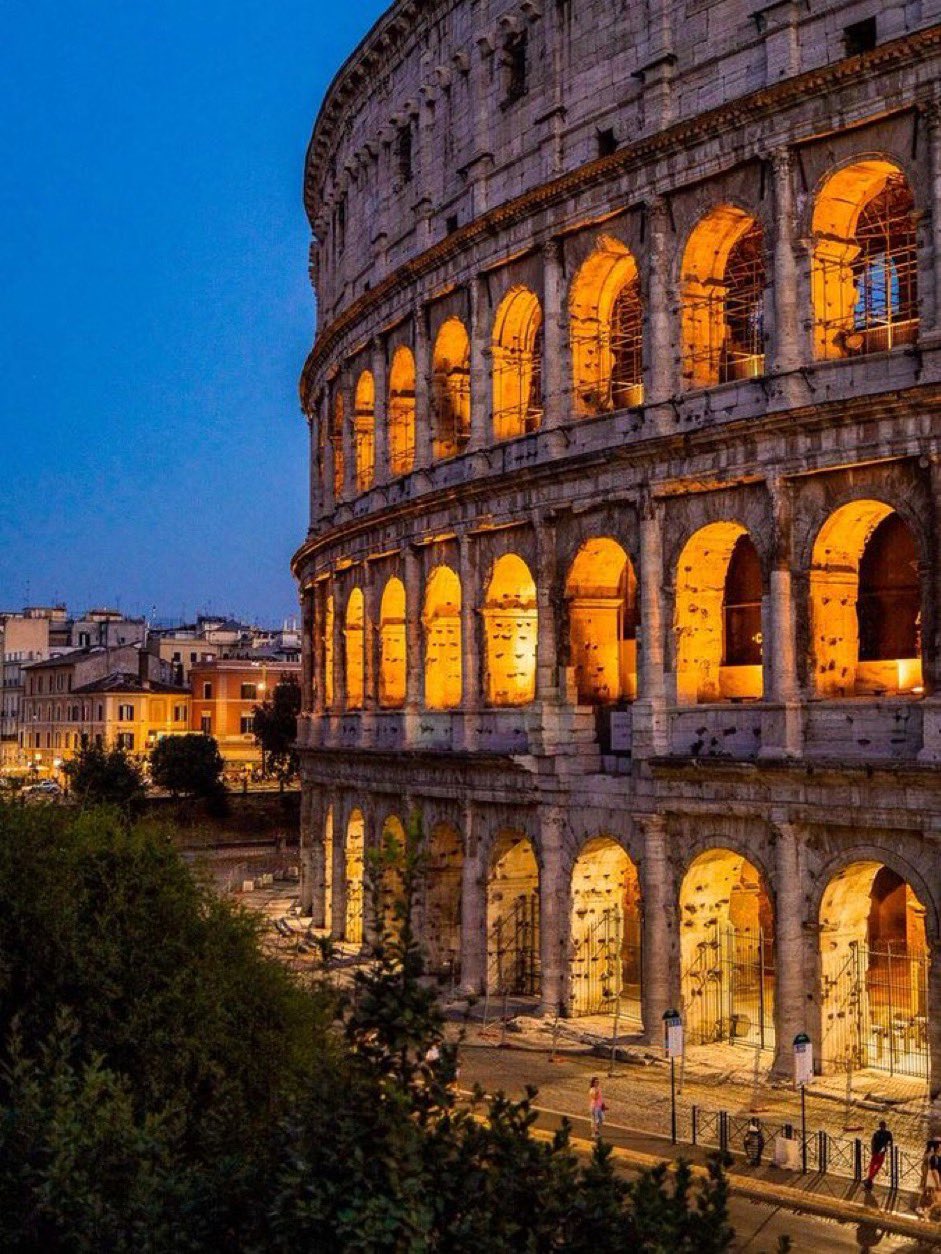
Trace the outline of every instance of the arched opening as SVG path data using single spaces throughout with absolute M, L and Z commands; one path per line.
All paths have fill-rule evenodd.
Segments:
M 425 852 L 423 882 L 423 901 L 421 935 L 424 941 L 428 971 L 453 983 L 460 978 L 461 902 L 463 855 L 460 833 L 450 823 L 437 823 L 430 831 Z
M 884 502 L 862 499 L 843 506 L 828 518 L 815 541 L 810 576 L 811 631 L 816 692 L 823 696 L 919 694 L 923 691 L 921 653 L 921 592 L 917 546 L 912 531 L 902 518 Z
M 385 821 L 381 832 L 379 895 L 381 933 L 386 939 L 397 940 L 400 936 L 405 905 L 404 898 L 404 872 L 406 852 L 406 835 L 403 822 L 396 815 L 389 815 Z
M 590 416 L 641 404 L 643 400 L 642 351 L 642 331 L 643 313 L 636 262 L 626 246 L 611 237 L 603 236 L 596 250 L 582 265 L 573 283 L 570 301 L 571 345 L 576 411 L 579 416 Z
M 345 467 L 343 434 L 344 420 L 344 403 L 342 393 L 338 390 L 334 393 L 332 410 L 330 438 L 333 458 L 333 481 L 334 501 L 342 500 L 345 480 Z
M 425 706 L 430 709 L 449 709 L 459 707 L 462 697 L 462 659 L 461 614 L 462 596 L 459 578 L 448 566 L 435 567 L 427 581 L 423 617 L 425 636 Z
M 416 430 L 416 404 L 415 400 L 416 372 L 414 356 L 408 347 L 398 346 L 393 356 L 389 374 L 388 429 L 389 458 L 391 474 L 395 476 L 407 474 L 413 469 L 414 461 Z
M 744 527 L 730 520 L 711 524 L 694 533 L 684 548 L 677 566 L 674 629 L 675 634 L 677 699 L 682 705 L 729 700 L 759 699 L 763 694 L 761 616 L 762 575 L 758 555 Z
M 324 925 L 328 932 L 332 932 L 333 928 L 334 832 L 334 813 L 332 806 L 327 809 L 324 824 Z
M 356 388 L 354 403 L 354 456 L 357 487 L 359 491 L 366 491 L 372 486 L 375 467 L 375 388 L 373 376 L 369 371 L 363 371 L 359 377 Z
M 570 969 L 571 1005 L 573 1014 L 617 1013 L 626 1020 L 641 1025 L 641 901 L 637 868 L 622 847 L 610 837 L 602 836 L 591 840 L 585 845 L 574 866 L 571 885 L 572 925 Z
M 483 608 L 486 660 L 486 694 L 488 703 L 495 706 L 514 706 L 526 704 L 534 700 L 535 691 L 538 620 L 535 585 L 526 563 L 515 554 L 507 554 L 498 559 L 494 567 Z
M 353 588 L 347 604 L 345 625 L 346 697 L 346 709 L 351 710 L 360 710 L 364 707 L 365 689 L 365 649 L 364 597 L 361 589 Z
M 682 289 L 683 377 L 688 388 L 705 387 L 730 381 L 758 377 L 764 373 L 764 292 L 766 284 L 762 229 L 754 218 L 734 206 L 722 205 L 710 212 L 692 231 L 683 259 Z
M 432 402 L 434 418 L 433 455 L 437 460 L 455 456 L 464 450 L 470 437 L 470 343 L 467 331 L 460 319 L 452 316 L 443 323 L 436 339 L 433 354 L 432 379 Z
M 498 835 L 491 855 L 487 884 L 487 992 L 523 996 L 538 996 L 540 989 L 539 962 L 539 873 L 533 845 L 529 839 L 518 831 L 504 829 Z
M 815 353 L 818 358 L 831 359 L 885 351 L 916 342 L 918 334 L 917 248 L 914 197 L 902 171 L 890 161 L 874 158 L 857 162 L 833 174 L 824 184 L 815 203 L 812 225 L 813 247 L 812 284 Z
M 925 923 L 925 910 L 909 884 L 893 870 L 874 860 L 856 861 L 835 875 L 825 891 L 820 910 L 822 1033 L 822 1059 L 825 1070 L 852 1070 L 868 1068 L 927 1079 L 929 1063 L 927 984 L 929 959 Z
M 543 412 L 542 389 L 542 314 L 539 301 L 535 294 L 522 286 L 510 290 L 499 306 L 494 323 L 492 343 L 493 395 L 493 422 L 495 439 L 504 440 L 530 433 L 539 428 Z
M 361 810 L 354 809 L 350 815 L 347 825 L 345 845 L 345 913 L 344 940 L 351 944 L 362 944 L 365 896 L 364 890 L 365 822 Z
M 382 708 L 400 708 L 405 704 L 406 688 L 406 609 L 405 590 L 402 581 L 394 577 L 388 580 L 385 586 L 380 605 L 379 642 L 379 703 Z
M 333 706 L 335 697 L 334 680 L 334 644 L 335 622 L 335 603 L 334 598 L 332 594 L 326 597 L 325 604 L 323 646 L 323 660 L 324 700 L 325 708 L 329 710 Z
M 568 608 L 569 654 L 579 703 L 607 704 L 636 697 L 637 630 L 639 617 L 637 581 L 630 560 L 619 543 L 607 538 L 586 540 L 573 561 L 566 583 L 566 597 Z
M 746 858 L 727 849 L 712 849 L 698 856 L 689 867 L 680 890 L 682 995 L 689 1042 L 699 1044 L 721 1041 L 754 1045 L 764 1049 L 774 1049 L 774 1009 L 775 967 L 773 907 L 759 872 Z

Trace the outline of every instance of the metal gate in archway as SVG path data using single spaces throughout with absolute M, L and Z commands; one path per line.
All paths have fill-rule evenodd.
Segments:
M 622 910 L 609 906 L 580 935 L 572 937 L 572 954 L 570 972 L 570 991 L 571 1010 L 574 1015 L 613 1014 L 615 1010 L 628 1021 L 642 1022 L 641 993 L 641 942 L 625 941 L 625 919 Z
M 488 932 L 487 958 L 488 974 L 487 987 L 491 992 L 518 996 L 537 996 L 540 990 L 539 941 L 539 898 L 537 892 L 519 895 L 493 921 Z
M 706 938 L 698 944 L 694 956 L 682 976 L 687 1036 L 690 1044 L 705 1044 L 723 1041 L 771 1050 L 775 1045 L 774 1012 L 774 969 L 771 941 L 761 930 L 750 932 L 717 923 L 710 927 Z
M 929 1072 L 928 1009 L 927 991 L 929 957 L 923 953 L 912 955 L 890 943 L 874 946 L 851 941 L 843 954 L 833 956 L 824 967 L 822 985 L 823 1020 L 822 1049 L 824 1067 L 830 1070 L 852 1070 L 868 1068 L 927 1080 Z

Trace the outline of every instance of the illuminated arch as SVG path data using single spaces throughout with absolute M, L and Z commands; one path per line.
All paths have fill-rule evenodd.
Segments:
M 826 360 L 888 350 L 915 342 L 918 334 L 917 248 L 914 198 L 908 183 L 898 165 L 881 158 L 866 158 L 833 173 L 822 186 L 816 200 L 812 220 L 813 255 L 812 286 L 815 355 Z
M 432 382 L 432 404 L 434 419 L 433 454 L 436 459 L 450 458 L 463 451 L 470 437 L 470 342 L 466 328 L 459 318 L 451 317 L 445 321 L 438 332 L 433 351 Z
M 675 640 L 677 700 L 683 705 L 737 698 L 760 698 L 763 694 L 761 622 L 761 570 L 757 553 L 743 525 L 730 521 L 709 524 L 690 537 L 679 558 L 676 575 L 674 628 Z
M 539 301 L 535 294 L 525 287 L 514 287 L 506 295 L 498 308 L 494 323 L 492 341 L 493 371 L 493 423 L 495 440 L 505 440 L 526 434 L 539 429 L 543 410 L 542 391 L 542 313 Z
M 682 267 L 682 310 L 683 378 L 686 386 L 696 388 L 764 374 L 764 339 L 763 316 L 765 278 L 762 229 L 755 219 L 737 207 L 725 204 L 712 210 L 694 229 L 685 248 Z
M 537 996 L 540 989 L 539 954 L 540 935 L 539 918 L 539 869 L 532 842 L 522 833 L 508 828 L 498 833 L 490 857 L 487 881 L 487 969 L 486 984 L 488 992 L 524 996 Z
M 447 566 L 438 566 L 432 572 L 426 584 L 423 618 L 425 638 L 425 706 L 430 709 L 446 709 L 459 707 L 462 699 L 462 648 L 461 617 L 462 595 L 460 580 L 455 572 Z
M 416 374 L 415 359 L 410 349 L 399 345 L 393 356 L 389 374 L 388 428 L 390 469 L 394 477 L 412 472 L 414 462 L 416 431 L 416 406 L 415 402 Z
M 333 457 L 333 482 L 334 498 L 337 502 L 342 499 L 345 480 L 345 466 L 343 432 L 344 426 L 344 404 L 342 392 L 337 388 L 333 398 L 330 438 Z
M 356 387 L 354 405 L 354 456 L 357 487 L 359 491 L 366 491 L 371 487 L 374 479 L 375 461 L 375 388 L 373 375 L 366 369 L 360 375 Z
M 587 540 L 577 553 L 568 575 L 565 594 L 568 606 L 569 658 L 574 674 L 579 703 L 605 704 L 636 697 L 636 652 L 638 617 L 637 581 L 628 555 L 616 541 L 604 537 Z
M 385 821 L 381 832 L 379 896 L 381 929 L 386 938 L 394 940 L 398 938 L 404 918 L 404 872 L 406 853 L 406 832 L 402 821 L 397 815 L 389 815 Z
M 641 404 L 643 400 L 642 363 L 642 310 L 639 279 L 636 263 L 630 251 L 618 240 L 603 235 L 597 248 L 581 267 L 572 285 L 570 304 L 572 363 L 576 411 L 579 416 L 589 416 Z
M 825 521 L 814 544 L 810 576 L 810 609 L 813 667 L 817 694 L 830 697 L 851 696 L 858 693 L 920 693 L 922 689 L 921 639 L 921 591 L 916 540 L 907 524 L 888 504 L 874 500 L 857 500 L 840 507 Z
M 406 690 L 406 602 L 404 584 L 397 578 L 393 577 L 388 580 L 383 591 L 380 607 L 379 634 L 379 705 L 383 708 L 400 708 L 405 704 Z
M 489 704 L 497 706 L 517 706 L 534 701 L 535 691 L 538 620 L 535 585 L 527 564 L 515 554 L 506 554 L 495 562 L 483 609 L 486 665 L 486 696 Z
M 345 893 L 345 909 L 344 940 L 352 944 L 361 944 L 363 940 L 363 926 L 365 899 L 364 886 L 365 838 L 365 822 L 362 810 L 354 809 L 348 818 L 344 849 Z
M 323 675 L 324 683 L 324 706 L 329 709 L 333 706 L 335 698 L 334 679 L 334 664 L 335 601 L 333 595 L 329 594 L 325 601 L 323 651 L 324 671 Z
M 573 868 L 571 886 L 571 935 L 570 982 L 572 1010 L 574 1014 L 612 1013 L 617 1003 L 620 1016 L 641 1024 L 641 903 L 638 870 L 625 850 L 611 836 L 600 836 L 587 841 Z
M 354 588 L 350 594 L 347 605 L 345 622 L 346 706 L 347 710 L 359 710 L 363 708 L 365 696 L 365 630 L 364 597 L 361 588 Z
M 724 847 L 705 851 L 692 862 L 681 884 L 680 899 L 681 988 L 689 1041 L 700 1044 L 721 1041 L 745 1043 L 767 1049 L 774 1049 L 774 1003 L 775 981 L 774 916 L 770 897 L 759 870 L 743 856 Z

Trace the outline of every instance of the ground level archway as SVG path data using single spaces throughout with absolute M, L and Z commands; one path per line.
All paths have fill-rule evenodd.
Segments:
M 539 870 L 532 841 L 518 830 L 504 829 L 498 835 L 491 854 L 487 879 L 487 966 L 486 985 L 488 993 L 518 996 L 538 996 L 540 992 L 540 963 Z
M 455 983 L 460 977 L 461 920 L 462 916 L 461 898 L 463 865 L 463 854 L 460 833 L 451 823 L 439 822 L 432 827 L 428 836 L 423 866 L 421 904 L 421 923 L 419 932 L 424 944 L 428 972 Z
M 574 1015 L 617 1013 L 626 1020 L 641 1024 L 641 924 L 640 889 L 637 869 L 625 850 L 611 837 L 601 836 L 589 841 L 582 850 L 573 868 L 571 890 L 570 1005 Z
M 345 914 L 343 938 L 349 944 L 362 944 L 364 936 L 363 927 L 365 898 L 364 887 L 365 835 L 365 821 L 362 812 L 358 809 L 351 812 L 347 825 L 344 854 L 345 892 Z

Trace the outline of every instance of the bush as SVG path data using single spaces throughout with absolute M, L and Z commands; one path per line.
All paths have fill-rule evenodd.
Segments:
M 84 804 L 97 805 L 110 804 L 126 807 L 144 795 L 145 786 L 141 767 L 121 748 L 107 749 L 98 745 L 90 745 L 82 748 L 79 753 L 65 764 L 64 769 L 73 795 Z
M 217 800 L 225 794 L 222 779 L 224 762 L 214 738 L 203 733 L 164 737 L 151 752 L 151 778 L 158 787 L 164 788 L 176 796 L 196 797 Z

